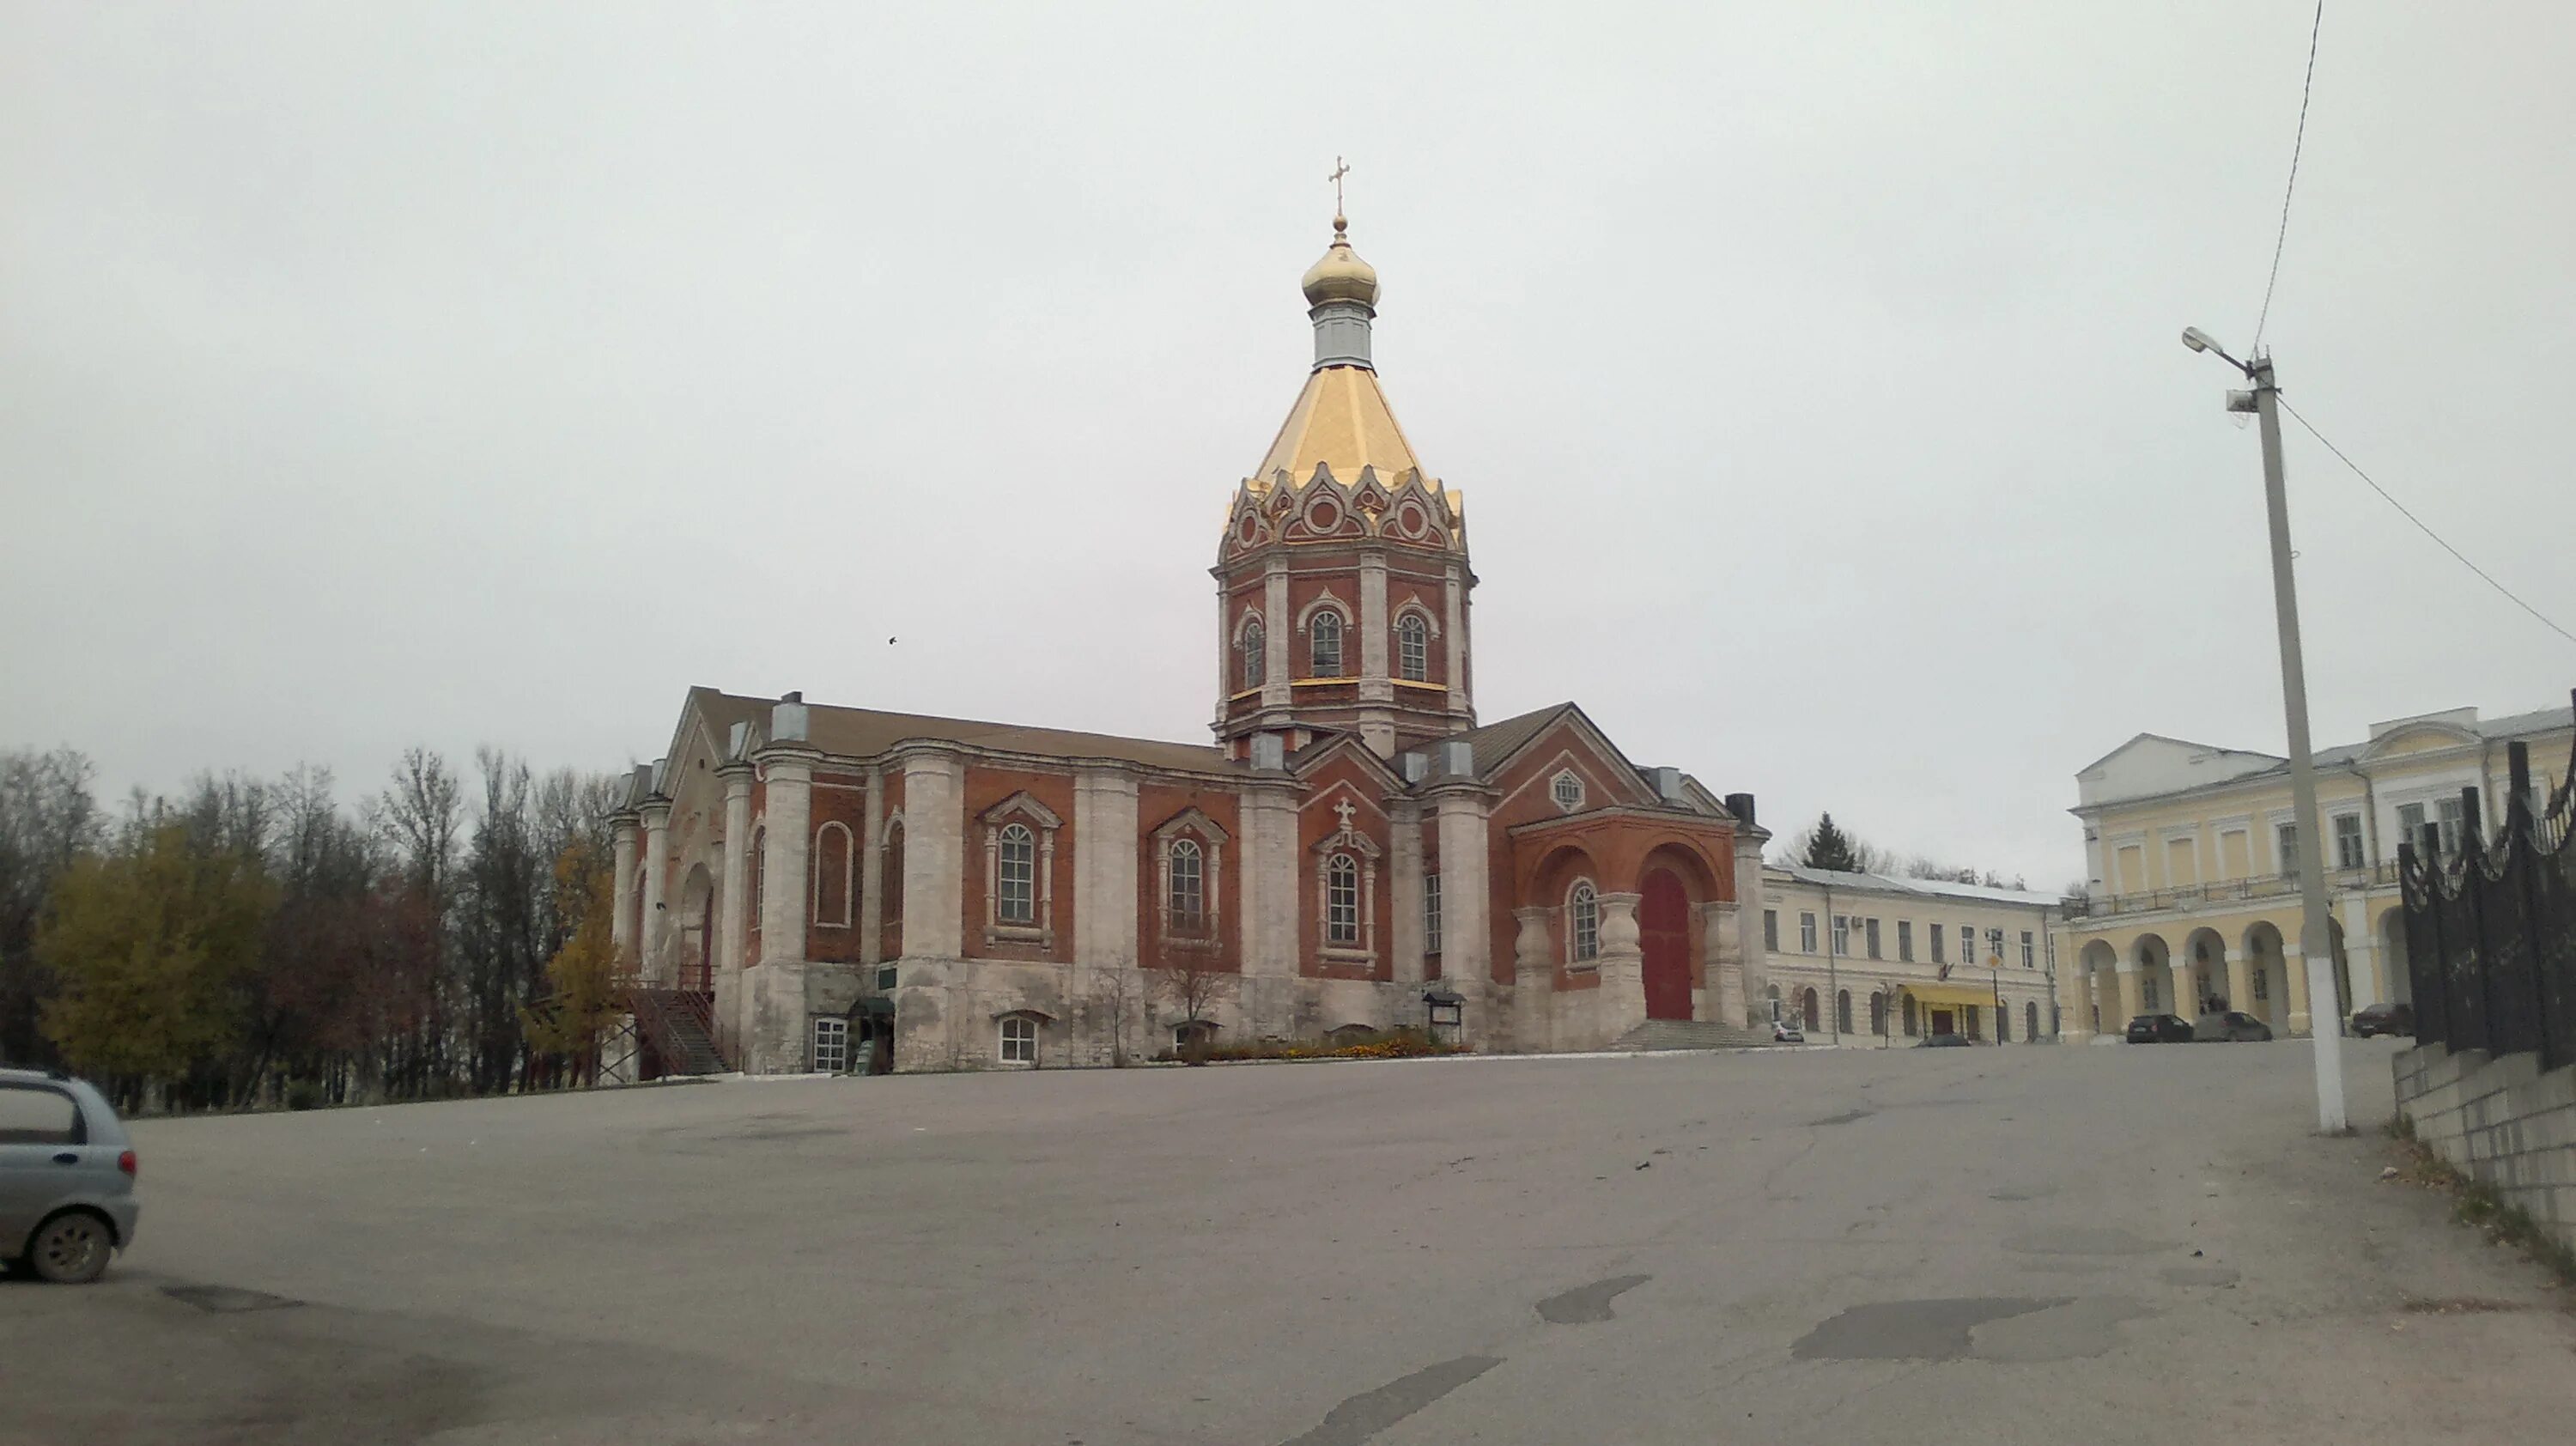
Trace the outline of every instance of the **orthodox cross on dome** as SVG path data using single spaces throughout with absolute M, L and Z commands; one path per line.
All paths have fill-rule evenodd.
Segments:
M 1337 232 L 1345 230 L 1343 179 L 1349 172 L 1350 168 L 1342 157 L 1337 155 L 1335 170 L 1327 177 L 1336 187 L 1335 228 Z

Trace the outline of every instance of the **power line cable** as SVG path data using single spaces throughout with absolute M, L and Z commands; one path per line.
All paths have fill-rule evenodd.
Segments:
M 2277 281 L 2286 238 L 2286 231 L 2304 137 L 2304 126 L 2309 106 L 2324 0 L 2318 0 L 2312 23 L 2311 43 L 2302 91 L 2302 97 L 2288 179 L 2282 204 L 2275 249 L 2265 293 L 2254 334 L 2254 351 L 2259 351 Z
M 2576 636 L 2517 595 L 2446 540 L 2385 489 L 2301 414 L 2282 395 L 2279 405 L 2348 468 L 2419 530 L 2499 593 L 2547 627 L 2572 643 L 2576 643 Z

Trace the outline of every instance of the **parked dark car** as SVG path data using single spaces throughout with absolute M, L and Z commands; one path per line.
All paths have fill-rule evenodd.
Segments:
M 2357 1037 L 2369 1037 L 2376 1035 L 2414 1036 L 2414 1026 L 2411 1005 L 2401 1002 L 2383 1002 L 2366 1006 L 2352 1015 L 2350 1032 Z
M 2128 1043 L 2189 1042 L 2195 1038 L 2193 1027 L 2190 1022 L 2171 1014 L 2138 1015 L 2128 1023 L 2126 1037 Z
M 2200 1042 L 2268 1042 L 2273 1038 L 2272 1029 L 2262 1021 L 2242 1011 L 2229 1010 L 2206 1013 L 2194 1022 L 2192 1038 Z
M 1955 1033 L 1939 1033 L 1928 1035 L 1922 1038 L 1915 1047 L 1925 1048 L 1969 1047 L 1971 1042 L 1964 1037 Z

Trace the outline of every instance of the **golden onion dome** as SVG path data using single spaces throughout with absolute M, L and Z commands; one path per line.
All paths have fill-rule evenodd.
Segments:
M 1374 308 L 1378 293 L 1378 278 L 1374 268 L 1354 252 L 1346 236 L 1347 221 L 1337 214 L 1334 220 L 1335 236 L 1328 251 L 1303 275 L 1301 287 L 1310 306 L 1332 301 L 1351 301 Z

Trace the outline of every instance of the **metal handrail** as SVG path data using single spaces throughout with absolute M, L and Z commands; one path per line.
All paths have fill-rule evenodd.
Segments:
M 2064 908 L 2068 919 L 2146 912 L 2205 903 L 2297 896 L 2301 883 L 2295 872 L 2136 893 L 2066 899 Z M 2346 888 L 2395 886 L 2399 881 L 2399 865 L 2392 861 L 2355 868 L 2329 870 L 2330 885 Z

